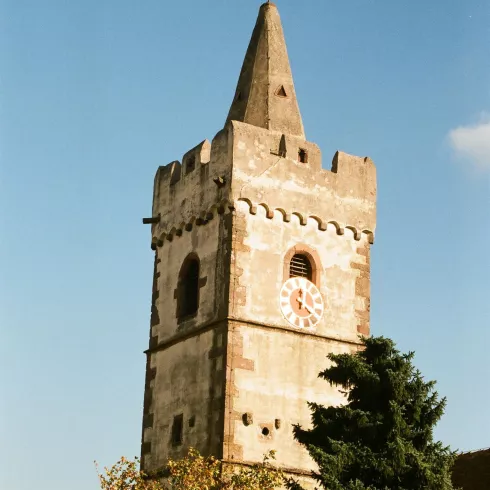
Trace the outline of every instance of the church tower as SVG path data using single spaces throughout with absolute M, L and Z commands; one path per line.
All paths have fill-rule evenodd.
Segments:
M 151 245 L 155 253 L 150 339 L 147 357 L 142 444 L 142 468 L 149 473 L 164 467 L 167 459 L 182 457 L 190 446 L 231 463 L 244 464 L 260 461 L 265 453 L 275 448 L 278 465 L 307 484 L 313 463 L 306 451 L 293 439 L 292 424 L 310 425 L 309 400 L 327 405 L 342 404 L 344 397 L 317 376 L 327 365 L 326 354 L 356 351 L 360 335 L 369 335 L 370 285 L 370 249 L 375 231 L 376 175 L 372 160 L 336 152 L 329 170 L 323 169 L 320 148 L 306 139 L 277 6 L 272 3 L 261 5 L 226 123 L 210 143 L 207 139 L 185 153 L 181 159 L 158 169 L 154 184 L 152 217 L 143 221 L 151 225 Z

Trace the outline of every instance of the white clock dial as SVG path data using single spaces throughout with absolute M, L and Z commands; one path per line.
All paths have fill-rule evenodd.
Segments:
M 282 287 L 280 295 L 280 305 L 282 313 L 288 322 L 292 325 L 299 328 L 305 328 L 314 327 L 323 316 L 324 306 L 322 297 L 317 287 L 307 279 L 302 277 L 294 277 L 287 280 Z

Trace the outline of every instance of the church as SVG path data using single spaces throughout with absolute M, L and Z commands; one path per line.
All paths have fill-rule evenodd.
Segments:
M 154 181 L 152 215 L 143 222 L 151 226 L 151 246 L 155 253 L 149 346 L 147 352 L 142 435 L 142 469 L 149 473 L 163 468 L 168 458 L 183 457 L 190 446 L 231 464 L 244 465 L 260 461 L 269 450 L 276 450 L 277 465 L 308 488 L 313 488 L 309 476 L 313 463 L 306 450 L 293 439 L 292 424 L 310 425 L 309 400 L 328 405 L 341 404 L 344 396 L 317 376 L 327 365 L 327 353 L 355 352 L 359 347 L 359 335 L 370 334 L 370 252 L 376 226 L 376 169 L 370 158 L 350 155 L 339 151 L 323 163 L 320 147 L 306 138 L 278 10 L 272 2 L 261 5 L 224 127 L 211 139 L 200 142 L 177 160 L 158 168 Z

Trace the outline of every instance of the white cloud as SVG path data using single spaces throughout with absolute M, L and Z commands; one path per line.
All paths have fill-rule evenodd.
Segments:
M 478 168 L 490 170 L 490 116 L 484 115 L 481 122 L 477 124 L 468 126 L 461 126 L 450 131 L 448 136 L 451 145 L 456 154 L 461 157 L 477 166 Z

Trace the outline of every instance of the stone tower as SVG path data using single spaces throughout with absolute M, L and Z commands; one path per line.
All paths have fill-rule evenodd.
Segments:
M 358 335 L 369 335 L 370 283 L 370 247 L 375 229 L 376 177 L 372 160 L 336 152 L 330 170 L 323 170 L 320 149 L 305 137 L 277 6 L 268 2 L 261 6 L 225 125 L 210 142 L 205 140 L 184 154 L 183 158 L 158 169 L 154 184 L 152 217 L 143 221 L 152 225 L 152 247 L 155 253 L 150 339 L 147 357 L 142 444 L 142 466 L 148 473 L 164 466 L 168 457 L 179 458 L 192 446 L 230 462 L 241 464 L 259 461 L 268 450 L 276 448 L 278 464 L 305 482 L 313 464 L 306 451 L 292 437 L 292 423 L 310 424 L 309 400 L 329 405 L 342 403 L 343 395 L 316 376 L 327 367 L 326 354 L 355 351 L 359 345 Z

